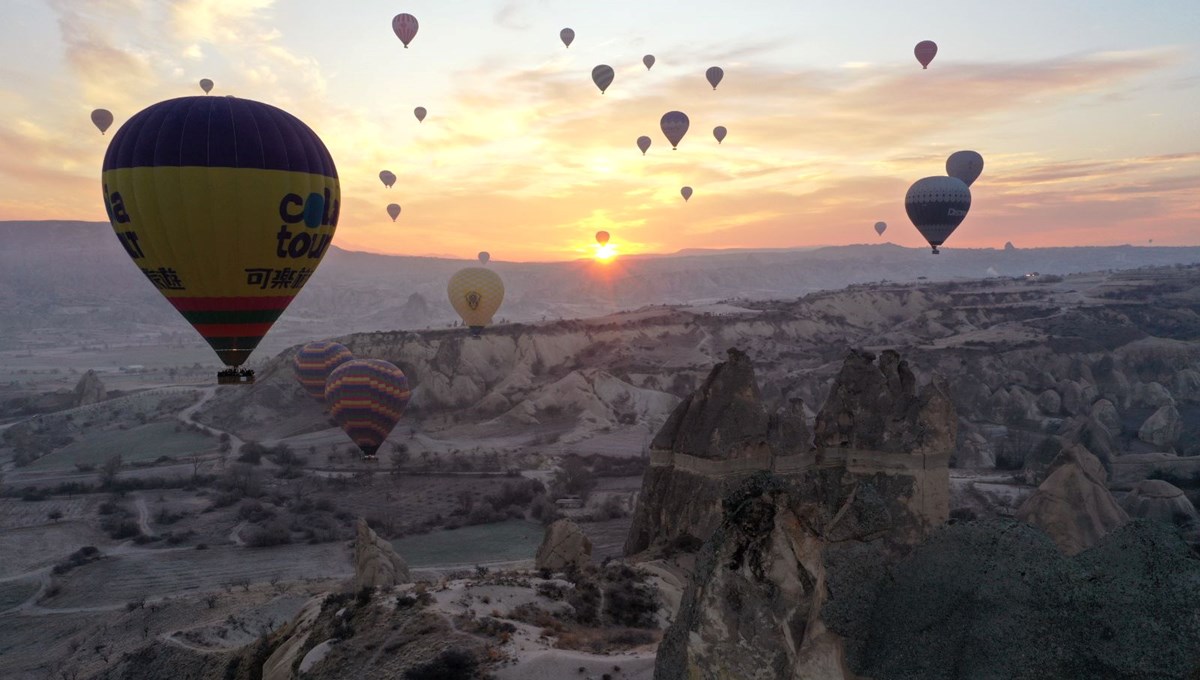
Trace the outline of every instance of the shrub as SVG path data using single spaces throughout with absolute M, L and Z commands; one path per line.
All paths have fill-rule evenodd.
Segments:
M 405 680 L 474 680 L 478 675 L 479 665 L 478 661 L 473 654 L 465 650 L 455 648 L 445 650 L 431 661 L 414 667 L 406 671 L 404 676 Z
M 273 522 L 266 525 L 252 530 L 246 538 L 246 544 L 250 547 L 267 547 L 291 543 L 291 537 L 288 528 L 279 522 Z

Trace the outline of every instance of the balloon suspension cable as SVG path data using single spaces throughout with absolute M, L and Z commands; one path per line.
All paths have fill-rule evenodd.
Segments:
M 940 254 L 940 252 L 937 246 L 933 246 L 932 249 L 932 254 Z

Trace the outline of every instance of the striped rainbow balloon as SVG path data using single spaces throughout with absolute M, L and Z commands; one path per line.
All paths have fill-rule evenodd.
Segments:
M 355 359 L 343 363 L 331 372 L 325 386 L 325 399 L 333 417 L 366 457 L 372 458 L 400 419 L 411 397 L 407 378 L 399 368 L 389 362 L 375 359 Z
M 310 343 L 302 347 L 293 358 L 293 369 L 298 381 L 306 393 L 320 403 L 324 403 L 327 378 L 334 369 L 346 362 L 354 359 L 353 353 L 342 344 L 331 341 L 319 341 Z

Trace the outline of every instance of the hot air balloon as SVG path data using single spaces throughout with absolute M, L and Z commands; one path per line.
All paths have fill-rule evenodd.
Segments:
M 647 71 L 651 69 L 655 62 L 655 56 L 647 54 L 643 58 L 643 63 L 647 69 Z
M 414 114 L 419 122 L 423 122 L 427 114 L 427 111 L 425 107 L 419 107 L 414 108 Z
M 391 188 L 397 179 L 395 174 L 387 170 L 383 170 L 379 174 L 380 179 L 387 188 Z
M 418 21 L 412 14 L 402 13 L 395 16 L 392 21 L 392 27 L 395 34 L 401 41 L 406 49 L 417 33 L 418 29 Z
M 603 95 L 606 90 L 612 83 L 615 75 L 612 67 L 607 65 L 601 64 L 593 68 L 592 73 L 592 79 L 595 84 L 600 90 Z
M 677 146 L 687 132 L 690 122 L 686 114 L 678 111 L 670 111 L 663 115 L 660 121 L 660 127 L 663 133 L 671 144 L 673 149 L 677 149 Z
M 884 232 L 885 232 L 887 228 L 887 224 L 881 221 L 875 223 L 874 228 L 878 235 L 882 236 Z
M 334 235 L 340 210 L 340 185 L 333 160 L 318 136 L 299 119 L 273 106 L 241 98 L 198 96 L 161 101 L 136 114 L 114 135 L 103 161 L 102 182 L 106 210 L 119 241 L 141 272 L 198 331 L 232 370 L 219 373 L 219 382 L 252 382 L 252 374 L 237 371 L 309 279 L 326 253 Z
M 708 68 L 705 75 L 707 80 L 712 86 L 714 91 L 723 77 L 723 71 L 720 67 L 715 66 Z
M 493 316 L 503 302 L 504 286 L 499 276 L 491 270 L 480 267 L 468 267 L 459 271 L 451 277 L 447 289 L 450 302 L 463 321 L 470 328 L 472 336 L 479 336 L 483 328 L 491 324 Z
M 598 231 L 595 236 L 596 241 L 603 247 L 609 242 L 610 238 L 610 234 L 606 231 Z
M 984 161 L 981 155 L 975 151 L 963 150 L 951 154 L 946 161 L 946 169 L 947 175 L 962 180 L 969 188 L 980 175 L 984 165 Z
M 723 141 L 727 134 L 727 129 L 723 126 L 718 126 L 713 129 L 713 134 L 719 144 Z
M 689 186 L 684 186 L 681 190 L 681 194 L 686 203 L 689 200 L 693 193 L 693 189 Z
M 378 449 L 382 445 L 401 417 L 411 397 L 411 393 L 406 376 L 399 368 L 389 362 L 376 359 L 354 359 L 341 364 L 330 373 L 325 388 L 325 400 L 334 419 L 361 450 L 365 458 L 374 458 Z
M 392 203 L 387 206 L 386 210 L 394 223 L 398 217 L 401 213 L 401 206 L 395 203 Z
M 206 94 L 210 93 L 214 86 L 214 83 L 211 79 L 206 78 L 199 80 L 199 84 L 204 93 Z
M 575 32 L 570 28 L 563 28 L 560 32 L 560 39 L 568 49 L 575 37 Z
M 910 219 L 933 249 L 933 254 L 939 254 L 938 249 L 960 224 L 966 216 L 971 204 L 971 196 L 969 188 L 960 179 L 944 176 L 936 176 L 920 179 L 909 188 L 905 200 L 905 208 Z
M 103 135 L 112 124 L 114 119 L 112 113 L 105 109 L 94 109 L 91 114 L 91 120 Z
M 319 341 L 304 345 L 293 358 L 293 369 L 297 379 L 306 393 L 320 403 L 325 404 L 325 389 L 328 376 L 336 368 L 346 362 L 354 359 L 353 353 L 342 344 L 330 341 Z
M 644 156 L 646 152 L 651 145 L 652 141 L 650 137 L 644 135 L 637 138 L 637 146 L 642 152 Z
M 934 41 L 925 40 L 918 43 L 914 49 L 914 54 L 923 67 L 925 70 L 936 55 L 938 48 Z
M 481 263 L 486 265 L 490 259 L 490 253 L 486 251 L 482 251 L 477 254 L 478 259 Z

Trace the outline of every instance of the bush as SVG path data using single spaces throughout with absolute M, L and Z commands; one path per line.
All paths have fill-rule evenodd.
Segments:
M 254 530 L 249 532 L 249 536 L 245 538 L 247 546 L 259 548 L 287 544 L 291 542 L 291 537 L 288 528 L 279 522 L 273 522 L 265 526 L 259 527 Z
M 478 675 L 479 662 L 472 653 L 461 649 L 448 649 L 432 660 L 424 664 L 416 666 L 406 671 L 404 676 L 405 680 L 475 680 Z
M 243 501 L 238 510 L 238 515 L 240 519 L 254 523 L 259 523 L 274 517 L 274 513 L 271 509 L 266 508 L 259 502 L 255 500 Z
M 66 573 L 75 568 L 100 559 L 102 556 L 98 549 L 92 546 L 85 546 L 74 552 L 63 561 L 55 565 L 52 569 L 53 575 L 61 575 Z

